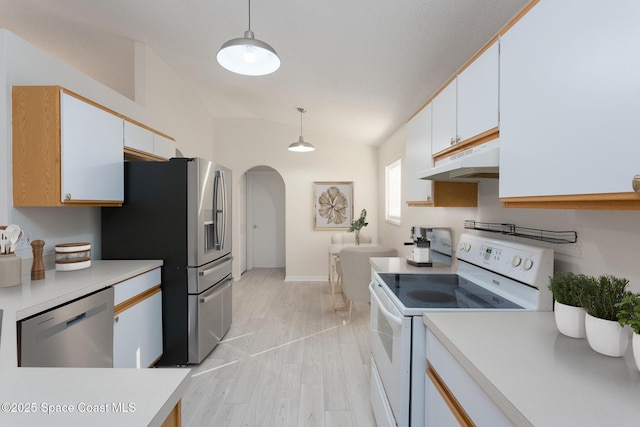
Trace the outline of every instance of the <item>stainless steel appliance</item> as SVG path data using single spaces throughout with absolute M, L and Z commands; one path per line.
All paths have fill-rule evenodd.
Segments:
M 426 311 L 463 310 L 471 311 L 494 310 L 508 310 L 512 311 L 529 310 L 550 311 L 552 307 L 552 296 L 548 288 L 548 279 L 553 273 L 553 250 L 469 234 L 462 234 L 456 251 L 457 271 L 448 273 L 403 274 L 376 272 L 369 287 L 372 296 L 371 311 L 371 346 L 372 358 L 371 401 L 378 426 L 425 426 L 424 414 L 426 355 L 425 330 L 422 315 Z
M 113 329 L 114 307 L 114 291 L 111 287 L 18 322 L 19 350 L 19 367 L 113 367 Z
M 162 259 L 163 325 L 163 354 L 157 365 L 182 365 L 201 362 L 213 349 L 229 329 L 232 315 L 231 194 L 231 170 L 201 158 L 174 158 L 166 162 L 130 162 L 125 164 L 125 202 L 121 208 L 102 208 L 102 259 Z
M 414 248 L 411 254 L 407 256 L 407 263 L 414 266 L 423 267 L 431 267 L 434 263 L 446 265 L 451 265 L 452 250 L 451 245 L 452 240 L 450 228 L 433 226 L 421 226 L 417 225 L 411 227 L 411 238 L 413 241 Z

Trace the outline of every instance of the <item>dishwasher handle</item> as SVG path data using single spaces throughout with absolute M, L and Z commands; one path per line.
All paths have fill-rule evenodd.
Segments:
M 66 322 L 66 327 L 68 328 L 87 319 L 87 312 L 85 312 L 71 319 Z

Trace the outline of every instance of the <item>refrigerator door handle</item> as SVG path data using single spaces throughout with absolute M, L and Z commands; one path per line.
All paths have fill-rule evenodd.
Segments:
M 227 217 L 227 201 L 226 186 L 224 172 L 220 170 L 215 171 L 214 200 L 215 205 L 214 209 L 216 217 L 215 243 L 215 249 L 219 250 L 223 249 L 225 245 L 225 241 Z M 218 206 L 218 194 L 221 193 L 221 202 L 222 206 Z

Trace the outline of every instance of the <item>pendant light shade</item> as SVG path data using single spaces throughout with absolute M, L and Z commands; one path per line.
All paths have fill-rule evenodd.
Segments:
M 250 5 L 250 0 L 249 1 L 249 29 L 244 33 L 244 37 L 230 40 L 223 44 L 216 56 L 218 62 L 221 66 L 230 71 L 238 74 L 252 76 L 259 76 L 269 74 L 275 72 L 280 66 L 280 60 L 276 52 L 271 46 L 264 42 L 254 38 L 254 34 L 251 30 Z
M 310 143 L 304 141 L 302 134 L 302 114 L 307 111 L 303 108 L 299 107 L 297 109 L 300 113 L 300 133 L 299 140 L 295 142 L 290 144 L 288 148 L 289 151 L 300 152 L 307 152 L 314 151 L 315 147 Z

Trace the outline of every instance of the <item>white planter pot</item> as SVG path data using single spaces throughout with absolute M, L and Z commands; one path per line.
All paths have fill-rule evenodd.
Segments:
M 585 327 L 585 318 L 586 312 L 584 308 L 567 305 L 554 301 L 554 314 L 556 325 L 561 334 L 574 338 L 585 338 L 586 334 Z
M 626 351 L 629 341 L 629 326 L 622 327 L 617 321 L 606 320 L 594 317 L 586 313 L 585 322 L 586 337 L 591 348 L 595 351 L 602 354 L 613 357 L 621 357 Z
M 632 342 L 632 346 L 634 358 L 636 365 L 639 371 L 640 369 L 640 334 L 638 334 L 634 332 L 633 335 Z

